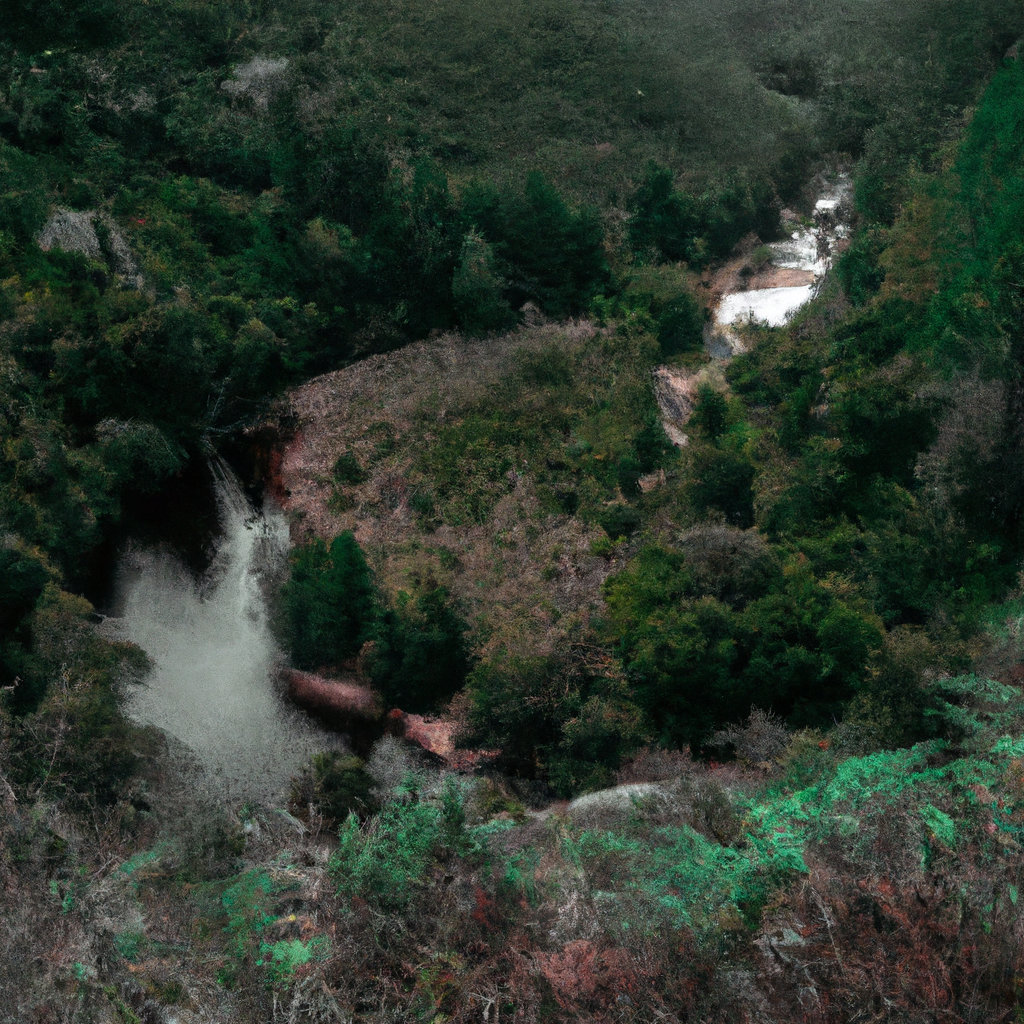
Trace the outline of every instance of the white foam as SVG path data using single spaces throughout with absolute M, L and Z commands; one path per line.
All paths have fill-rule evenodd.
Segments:
M 770 326 L 783 326 L 799 308 L 813 296 L 814 285 L 805 286 L 753 290 L 727 295 L 722 300 L 716 313 L 716 321 L 724 326 L 740 322 L 766 323 Z
M 776 267 L 809 271 L 818 276 L 823 275 L 827 268 L 825 261 L 818 259 L 818 239 L 817 232 L 813 230 L 801 230 L 793 232 L 790 240 L 771 244 L 769 248 L 772 253 L 771 264 Z
M 104 621 L 106 633 L 142 646 L 155 664 L 144 685 L 131 691 L 127 711 L 138 723 L 155 725 L 189 746 L 207 770 L 209 783 L 231 799 L 255 798 L 272 801 L 284 798 L 290 779 L 313 753 L 337 743 L 279 697 L 275 682 L 278 653 L 262 591 L 260 579 L 288 556 L 288 525 L 283 513 L 269 502 L 262 511 L 254 508 L 229 467 L 220 460 L 212 466 L 223 534 L 207 578 L 197 581 L 169 552 L 157 549 L 128 550 L 119 563 L 119 586 L 123 616 Z

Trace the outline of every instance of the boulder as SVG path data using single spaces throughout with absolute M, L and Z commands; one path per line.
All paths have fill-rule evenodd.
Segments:
M 386 733 L 401 739 L 433 755 L 441 761 L 450 761 L 455 753 L 453 737 L 455 722 L 440 720 L 427 720 L 422 716 L 393 709 L 385 715 L 378 694 L 368 686 L 289 668 L 282 670 L 281 677 L 287 688 L 288 697 L 296 704 L 320 718 L 329 726 L 348 735 L 356 752 L 362 754 L 367 752 L 376 740 Z

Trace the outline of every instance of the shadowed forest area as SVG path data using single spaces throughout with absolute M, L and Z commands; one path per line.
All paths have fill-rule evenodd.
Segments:
M 1024 68 L 1015 55 L 1024 15 L 1006 0 L 726 0 L 716 3 L 405 0 L 376 4 L 91 0 L 0 0 L 0 999 L 13 1022 L 361 1021 L 1018 1021 L 1024 1016 L 1020 846 L 1024 839 L 1024 235 Z M 96 627 L 117 552 L 219 452 L 261 471 L 291 517 L 290 574 L 268 599 L 283 655 L 295 669 L 353 679 L 390 707 L 448 723 L 456 748 L 445 761 L 378 730 L 360 754 L 325 749 L 293 782 L 287 810 L 207 794 L 187 750 L 126 715 L 127 698 L 152 670 L 151 654 Z M 732 260 L 749 279 L 790 224 L 811 223 L 817 184 L 853 178 L 849 235 L 812 301 L 782 327 L 746 323 L 736 358 L 717 361 L 704 349 L 717 269 Z M 656 381 L 663 370 L 695 382 L 684 443 L 668 433 Z M 197 490 L 171 516 L 211 516 Z M 309 463 L 287 469 L 300 441 Z

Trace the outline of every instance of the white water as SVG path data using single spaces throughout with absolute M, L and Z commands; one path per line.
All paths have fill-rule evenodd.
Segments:
M 748 338 L 738 327 L 745 324 L 765 324 L 777 328 L 789 322 L 795 313 L 815 296 L 849 230 L 842 220 L 852 200 L 852 183 L 848 175 L 840 173 L 829 184 L 824 184 L 815 205 L 812 219 L 801 218 L 787 210 L 783 224 L 790 233 L 789 237 L 766 246 L 769 252 L 768 265 L 785 270 L 802 271 L 803 275 L 786 275 L 791 280 L 807 282 L 782 287 L 740 290 L 723 294 L 714 310 L 713 320 L 704 328 L 704 347 L 707 354 L 720 365 L 747 351 Z M 664 429 L 677 448 L 689 443 L 684 428 L 692 410 L 698 386 L 707 382 L 720 391 L 727 388 L 720 371 L 716 374 L 703 367 L 691 373 L 676 368 L 660 367 L 655 371 L 657 399 L 662 412 Z
M 814 285 L 793 287 L 786 287 L 752 290 L 725 295 L 720 302 L 716 314 L 716 321 L 723 326 L 746 322 L 765 323 L 770 326 L 783 326 L 799 308 L 813 297 Z
M 847 175 L 839 175 L 836 181 L 820 196 L 815 205 L 813 226 L 801 226 L 786 239 L 767 246 L 771 253 L 770 264 L 776 267 L 807 272 L 813 276 L 812 283 L 803 286 L 770 288 L 731 293 L 723 296 L 715 312 L 715 324 L 726 329 L 737 323 L 764 323 L 770 326 L 782 326 L 790 320 L 797 310 L 813 298 L 821 281 L 831 266 L 837 242 L 846 236 L 846 226 L 835 221 L 851 198 L 852 183 Z M 732 355 L 737 348 L 734 344 L 725 356 Z
M 158 549 L 126 550 L 119 565 L 117 606 L 123 610 L 120 618 L 107 618 L 104 631 L 143 647 L 155 664 L 145 683 L 133 691 L 127 709 L 135 721 L 156 726 L 189 746 L 205 770 L 211 789 L 230 799 L 281 800 L 291 778 L 312 753 L 338 743 L 279 697 L 274 681 L 279 653 L 269 626 L 261 579 L 278 574 L 288 553 L 288 528 L 282 513 L 268 502 L 261 511 L 255 510 L 228 466 L 220 461 L 212 466 L 223 534 L 210 570 L 198 582 L 173 555 Z

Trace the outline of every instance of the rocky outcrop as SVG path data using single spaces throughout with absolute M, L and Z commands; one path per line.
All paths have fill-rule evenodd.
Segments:
M 69 252 L 78 252 L 97 262 L 106 262 L 117 279 L 127 287 L 142 290 L 145 283 L 130 247 L 118 225 L 107 213 L 95 211 L 75 211 L 65 208 L 56 208 L 35 239 L 40 248 L 46 251 L 56 248 Z M 104 244 L 101 244 L 98 228 L 104 233 Z
M 320 712 L 331 712 L 343 717 L 369 721 L 376 721 L 383 717 L 377 694 L 369 688 L 358 684 L 336 680 L 312 673 L 286 668 L 282 674 L 287 685 L 289 698 L 301 706 Z
M 344 733 L 349 737 L 353 750 L 360 754 L 368 753 L 373 744 L 384 732 L 384 716 L 378 695 L 368 687 L 352 682 L 340 681 L 316 674 L 289 668 L 281 672 L 282 681 L 286 684 L 288 697 L 295 703 L 321 720 L 330 727 Z
M 386 729 L 389 734 L 406 740 L 449 763 L 455 755 L 454 735 L 455 723 L 449 720 L 427 720 L 423 716 L 404 712 L 395 708 L 386 715 Z
M 430 719 L 394 708 L 385 715 L 378 694 L 370 688 L 357 682 L 336 680 L 325 676 L 289 668 L 282 671 L 282 680 L 286 685 L 289 699 L 326 722 L 330 726 L 348 735 L 356 752 L 363 755 L 384 734 L 394 736 L 420 748 L 452 767 L 461 767 L 462 758 L 456 752 L 454 738 L 456 723 L 445 719 Z

